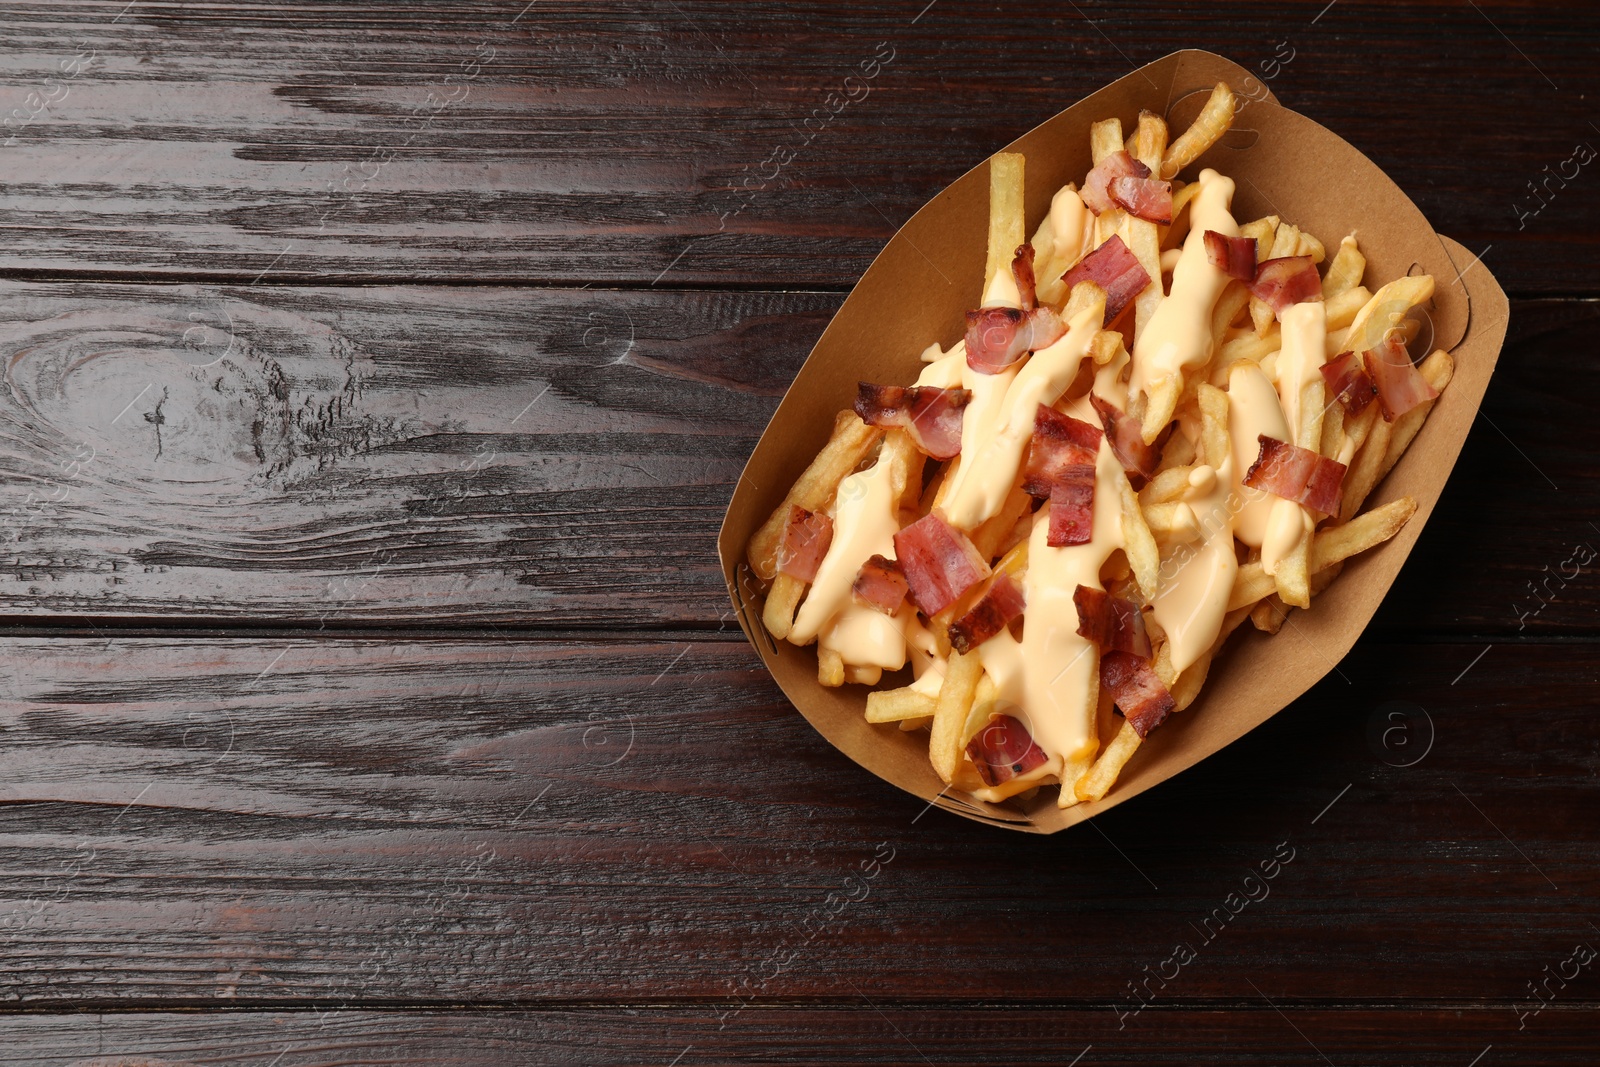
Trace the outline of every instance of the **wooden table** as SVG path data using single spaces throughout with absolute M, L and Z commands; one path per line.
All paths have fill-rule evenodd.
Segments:
M 6 5 L 0 103 L 12 111 L 0 161 L 0 337 L 8 370 L 0 443 L 6 506 L 0 973 L 5 1064 L 234 1065 L 625 1063 L 1434 1064 L 1595 1063 L 1600 965 L 1571 962 L 1600 944 L 1600 721 L 1596 352 L 1600 194 L 1600 92 L 1593 7 L 1526 3 L 1312 3 L 976 5 L 918 0 L 875 5 L 501 2 L 225 4 L 61 0 Z M 1398 584 L 1356 651 L 1306 697 L 1235 746 L 1090 825 L 1044 839 L 999 832 L 937 812 L 862 772 L 811 732 L 769 680 L 731 618 L 712 542 L 741 463 L 811 344 L 876 250 L 916 207 L 1000 145 L 1132 67 L 1187 45 L 1216 49 L 1257 70 L 1277 96 L 1363 148 L 1515 297 L 1510 341 L 1452 483 Z M 1279 879 L 1207 941 L 1198 930 L 1259 861 L 1289 855 Z M 1181 941 L 1199 951 L 1141 1012 L 1131 994 Z M 875 56 L 881 71 L 836 115 L 826 97 Z

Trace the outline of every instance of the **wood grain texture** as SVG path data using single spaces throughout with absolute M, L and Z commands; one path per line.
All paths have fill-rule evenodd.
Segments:
M 4 1018 L 0 1028 L 13 1067 L 344 1067 L 507 1067 L 532 1063 L 592 1067 L 677 1064 L 681 1067 L 772 1062 L 828 1067 L 861 1064 L 1067 1064 L 1081 1053 L 1083 1066 L 1164 1062 L 1223 1067 L 1299 1064 L 1359 1062 L 1377 1067 L 1460 1067 L 1492 1047 L 1483 1062 L 1589 1065 L 1596 1011 L 1592 1003 L 1549 1008 L 1521 1032 L 1510 1009 L 1411 1008 L 1390 1011 L 1271 1009 L 1260 996 L 1245 1010 L 1174 1009 L 1119 1031 L 1108 1010 L 1041 1008 L 921 1010 L 876 1004 L 862 996 L 849 1009 L 746 1009 L 722 1027 L 717 1008 L 456 1012 L 234 1012 L 201 1016 L 151 1013 Z
M 1255 70 L 1284 102 L 1337 131 L 1384 166 L 1438 226 L 1479 252 L 1514 293 L 1592 292 L 1599 213 L 1591 165 L 1572 162 L 1577 144 L 1597 142 L 1581 103 L 1600 92 L 1590 44 L 1599 26 L 1592 4 L 1394 4 L 1246 2 L 1193 8 L 1144 1 L 987 8 L 912 0 L 880 5 L 651 3 L 619 10 L 578 3 L 457 2 L 396 5 L 86 3 L 12 4 L 0 33 L 0 106 L 8 110 L 0 269 L 234 280 L 410 279 L 430 280 L 849 286 L 900 222 L 959 175 L 1016 136 L 1130 69 L 1181 47 L 1212 48 Z
M 0 354 L 10 388 L 0 393 L 0 504 L 10 521 L 0 551 L 0 613 L 29 620 L 274 622 L 302 626 L 734 626 L 713 549 L 724 508 L 757 435 L 840 299 L 837 295 L 417 287 L 299 288 L 0 283 Z M 1600 452 L 1588 436 L 1570 433 L 1600 401 L 1589 363 L 1599 305 L 1585 301 L 1521 302 L 1487 402 L 1441 505 L 1376 624 L 1382 631 L 1504 635 L 1595 633 L 1600 594 L 1592 564 L 1600 538 Z
M 1131 1010 L 1134 984 L 1185 943 L 1198 956 L 1156 997 L 1163 1005 L 1248 998 L 1251 981 L 1281 1004 L 1383 1007 L 1410 998 L 1510 1005 L 1596 931 L 1599 730 L 1594 705 L 1600 654 L 1591 644 L 1477 646 L 1365 643 L 1306 698 L 1220 755 L 1090 825 L 1046 839 L 1004 833 L 931 810 L 846 762 L 793 713 L 744 642 L 730 639 L 353 640 L 267 634 L 256 638 L 10 638 L 0 645 L 9 691 L 0 711 L 0 1000 L 36 1009 L 117 1005 L 594 1001 L 645 1004 L 686 997 L 730 1004 L 853 1000 L 1046 1001 Z

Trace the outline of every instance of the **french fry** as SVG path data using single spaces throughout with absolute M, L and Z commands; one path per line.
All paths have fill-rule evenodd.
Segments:
M 1159 172 L 1168 145 L 1169 133 L 1165 120 L 1154 112 L 1141 110 L 1132 140 L 1135 147 L 1129 152 L 1154 173 Z
M 1322 456 L 1336 460 L 1344 444 L 1344 409 L 1342 403 L 1336 398 L 1325 406 L 1323 418 L 1322 433 L 1317 451 Z
M 1139 493 L 1142 504 L 1147 507 L 1177 501 L 1187 492 L 1190 486 L 1189 478 L 1194 469 L 1193 464 L 1159 471 L 1145 486 Z M 1175 434 L 1172 440 L 1177 441 L 1181 435 Z
M 1111 742 L 1098 756 L 1090 767 L 1076 782 L 1072 788 L 1077 800 L 1084 802 L 1101 800 L 1118 779 L 1123 768 L 1143 741 L 1132 725 L 1124 721 L 1123 725 Z
M 1164 180 L 1172 178 L 1206 151 L 1231 127 L 1236 107 L 1234 94 L 1225 82 L 1219 82 L 1214 88 L 1209 99 L 1191 126 L 1169 146 L 1163 158 L 1158 177 Z
M 1380 478 L 1388 445 L 1392 432 L 1392 424 L 1379 418 L 1371 422 L 1371 427 L 1347 471 L 1341 490 L 1339 518 L 1342 523 L 1352 519 Z M 1369 408 L 1379 407 L 1375 401 Z
M 935 698 L 907 687 L 897 689 L 873 691 L 868 694 L 865 717 L 868 722 L 875 723 L 897 722 L 934 716 L 938 703 Z
M 1077 315 L 1097 304 L 1102 308 L 1102 316 L 1107 297 L 1105 290 L 1091 279 L 1078 282 L 1072 288 L 1061 315 L 1062 321 L 1067 322 Z
M 1265 260 L 1297 255 L 1300 244 L 1301 231 L 1291 224 L 1281 223 L 1275 228 L 1273 241 L 1265 256 L 1261 255 L 1262 244 L 1257 243 L 1258 263 Z M 1268 329 L 1277 319 L 1270 305 L 1256 296 L 1250 299 L 1250 313 L 1257 337 L 1264 337 Z
M 1281 221 L 1278 215 L 1271 215 L 1240 225 L 1240 236 L 1254 238 L 1256 242 L 1256 259 L 1257 265 L 1269 257 L 1276 231 Z
M 1365 256 L 1360 252 L 1353 232 L 1341 240 L 1339 248 L 1329 265 L 1323 279 L 1323 296 L 1325 301 L 1359 285 L 1365 270 Z
M 1186 502 L 1174 501 L 1154 504 L 1142 508 L 1142 513 L 1147 527 L 1154 536 L 1169 543 L 1188 543 L 1199 539 L 1201 533 L 1193 510 Z
M 1127 245 L 1145 271 L 1150 281 L 1134 300 L 1136 335 L 1143 331 L 1164 298 L 1160 262 L 1160 237 L 1156 223 L 1127 215 L 1125 222 Z
M 1100 330 L 1091 343 L 1091 359 L 1096 366 L 1105 366 L 1125 351 L 1125 340 L 1121 333 L 1111 330 Z
M 983 670 L 977 653 L 951 653 L 935 711 L 930 740 L 930 760 L 935 770 L 947 784 L 952 783 L 961 754 L 961 736 Z
M 1269 634 L 1276 634 L 1282 626 L 1289 608 L 1276 592 L 1260 600 L 1250 611 L 1249 616 L 1256 628 Z
M 1170 437 L 1163 451 L 1161 461 L 1157 469 L 1157 476 L 1168 470 L 1179 467 L 1187 467 L 1196 462 L 1196 452 L 1194 442 L 1186 435 L 1179 432 Z
M 1030 510 L 1032 499 L 1021 488 L 1019 474 L 1019 484 L 1015 485 L 1002 503 L 998 511 L 974 530 L 970 538 L 979 555 L 987 562 L 999 554 L 1001 542 L 1012 532 L 1020 517 Z
M 776 576 L 776 551 L 786 529 L 791 506 L 796 504 L 809 511 L 823 510 L 832 499 L 840 482 L 854 470 L 883 436 L 883 429 L 865 424 L 853 411 L 841 411 L 837 417 L 832 435 L 827 443 L 793 485 L 784 499 L 750 541 L 747 552 L 751 567 L 758 577 L 770 581 Z
M 1125 148 L 1120 119 L 1114 117 L 1092 123 L 1090 130 L 1090 142 L 1093 164 L 1097 165 L 1109 156 Z
M 1185 183 L 1174 180 L 1172 194 L 1173 200 L 1171 225 L 1167 227 L 1161 242 L 1163 249 L 1177 250 L 1186 238 L 1190 225 L 1189 217 L 1184 210 L 1200 192 L 1200 186 L 1198 182 Z
M 1174 373 L 1152 384 L 1146 396 L 1146 406 L 1142 416 L 1141 432 L 1145 443 L 1153 443 L 1171 421 L 1178 405 L 1185 383 L 1182 373 Z
M 1125 475 L 1116 479 L 1118 490 L 1124 548 L 1136 582 L 1147 599 L 1154 596 L 1159 582 L 1160 555 L 1153 535 L 1146 523 L 1137 497 Z
M 1322 527 L 1313 545 L 1309 569 L 1315 575 L 1337 563 L 1386 541 L 1401 529 L 1417 509 L 1413 498 L 1403 497 L 1362 514 L 1346 523 Z M 1228 611 L 1251 607 L 1274 591 L 1274 580 L 1265 573 L 1259 561 L 1240 564 L 1228 605 Z
M 825 687 L 836 688 L 842 686 L 845 680 L 845 671 L 842 656 L 835 650 L 818 646 L 818 682 Z
M 1435 401 L 1429 399 L 1398 418 L 1395 422 L 1386 451 L 1384 462 L 1379 475 L 1380 481 L 1397 462 L 1421 427 Z M 1434 389 L 1442 394 L 1453 377 L 1454 359 L 1444 350 L 1435 350 L 1419 364 L 1419 371 Z
M 1435 289 L 1434 279 L 1428 274 L 1400 278 L 1381 287 L 1358 312 L 1343 343 L 1343 348 L 1360 353 L 1376 348 L 1382 343 L 1388 332 L 1400 324 L 1411 310 L 1430 299 Z
M 1220 468 L 1227 460 L 1231 452 L 1231 445 L 1228 433 L 1229 401 L 1226 392 L 1203 382 L 1199 388 L 1198 400 L 1202 419 L 1201 449 L 1205 462 L 1214 468 Z
M 763 625 L 775 639 L 786 639 L 791 631 L 796 611 L 806 588 L 806 583 L 790 575 L 780 573 L 776 575 L 767 596 L 762 618 Z
M 1009 274 L 1016 251 L 1026 240 L 1024 208 L 1024 157 L 1017 153 L 996 153 L 990 160 L 990 216 L 985 291 L 1001 271 Z
M 1232 324 L 1240 312 L 1249 304 L 1251 297 L 1249 290 L 1243 283 L 1237 280 L 1232 280 L 1227 284 L 1214 307 L 1211 323 L 1212 337 L 1221 337 Z

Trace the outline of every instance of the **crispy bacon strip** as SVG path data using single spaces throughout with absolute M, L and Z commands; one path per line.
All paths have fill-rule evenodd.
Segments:
M 852 586 L 852 595 L 856 601 L 891 616 L 899 612 L 905 601 L 908 591 L 908 584 L 899 563 L 876 553 L 862 566 Z
M 1103 435 L 1102 430 L 1041 403 L 1036 410 L 1035 426 L 1024 471 L 1022 486 L 1025 492 L 1037 499 L 1049 499 L 1054 488 L 1068 480 L 1070 468 L 1087 464 L 1092 467 Z
M 970 611 L 950 624 L 948 634 L 951 645 L 958 653 L 967 654 L 1006 628 L 1011 621 L 1023 613 L 1025 602 L 1022 588 L 1007 574 L 1001 573 Z
M 789 521 L 777 553 L 777 571 L 808 583 L 815 579 L 817 570 L 831 543 L 833 532 L 832 520 L 824 513 L 810 511 L 797 505 L 791 505 Z
M 938 460 L 948 460 L 959 454 L 964 410 L 972 398 L 969 390 L 958 388 L 941 388 L 929 386 L 899 387 L 860 382 L 854 408 L 857 415 L 868 425 L 904 428 L 923 452 Z
M 1352 351 L 1345 351 L 1321 367 L 1328 393 L 1335 395 L 1352 416 L 1360 415 L 1378 394 L 1377 387 L 1364 369 L 1362 360 Z
M 1063 281 L 1069 290 L 1080 281 L 1093 280 L 1108 294 L 1102 325 L 1110 325 L 1122 312 L 1150 283 L 1151 279 L 1137 258 L 1128 248 L 1119 235 L 1113 235 L 1064 274 Z
M 911 597 L 925 614 L 931 617 L 942 610 L 990 573 L 989 567 L 963 532 L 950 526 L 935 512 L 931 513 L 894 535 L 895 550 L 908 584 Z
M 1338 510 L 1342 481 L 1347 469 L 1345 465 L 1321 456 L 1314 451 L 1281 441 L 1263 434 L 1258 436 L 1260 454 L 1243 479 L 1243 484 L 1294 501 L 1322 514 L 1335 514 Z
M 1157 445 L 1145 443 L 1140 421 L 1120 411 L 1096 394 L 1090 393 L 1091 404 L 1100 415 L 1111 450 L 1126 471 L 1147 478 L 1153 474 L 1160 462 L 1161 450 Z
M 1037 307 L 1027 312 L 1012 308 L 996 307 L 967 311 L 966 358 L 969 366 L 980 373 L 995 374 L 1005 370 L 1029 352 L 1044 348 L 1058 340 L 1065 332 L 1065 326 L 1053 310 L 1047 307 Z
M 1053 547 L 1063 547 L 1088 543 L 1092 539 L 1095 490 L 1095 468 L 1091 465 L 1081 464 L 1070 467 L 1067 472 L 1067 479 L 1053 488 L 1050 497 L 1047 536 L 1047 544 Z
M 1249 287 L 1253 295 L 1265 301 L 1277 315 L 1290 305 L 1309 300 L 1322 300 L 1321 280 L 1311 256 L 1307 255 L 1275 258 L 1264 261 L 1257 266 Z
M 1024 309 L 1030 311 L 1037 305 L 1036 284 L 1034 269 L 1035 250 L 1031 243 L 1019 246 L 1015 253 L 1011 268 L 1021 297 Z
M 1148 659 L 1153 655 L 1142 612 L 1134 601 L 1113 596 L 1103 590 L 1079 584 L 1074 593 L 1074 600 L 1079 616 L 1078 634 L 1094 642 L 1104 651 L 1123 651 Z
M 1172 696 L 1146 659 L 1125 651 L 1110 651 L 1102 654 L 1100 661 L 1100 680 L 1102 687 L 1111 693 L 1115 704 L 1142 739 L 1163 722 L 1176 706 Z
M 1108 195 L 1112 202 L 1133 216 L 1163 225 L 1171 224 L 1173 203 L 1170 182 L 1149 178 L 1122 176 L 1111 179 L 1107 187 Z
M 1385 421 L 1392 421 L 1422 403 L 1439 395 L 1412 362 L 1409 354 L 1401 340 L 1396 335 L 1390 335 L 1378 348 L 1364 352 L 1363 359 L 1365 369 L 1375 386 L 1382 415 Z
M 1123 149 L 1104 157 L 1087 175 L 1081 196 L 1085 204 L 1096 214 L 1101 214 L 1114 207 L 1109 191 L 1109 186 L 1113 179 L 1121 177 L 1148 179 L 1151 175 L 1150 169 Z
M 1203 235 L 1209 263 L 1231 277 L 1246 283 L 1254 281 L 1256 273 L 1256 239 L 1252 237 L 1230 237 L 1214 230 L 1206 230 Z
M 996 786 L 1029 773 L 1047 762 L 1047 756 L 1035 742 L 1021 721 L 1009 715 L 995 715 L 990 720 L 967 745 L 966 752 L 979 775 L 988 786 Z

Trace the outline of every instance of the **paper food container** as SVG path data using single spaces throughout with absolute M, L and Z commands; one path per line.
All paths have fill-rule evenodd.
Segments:
M 1487 386 L 1507 328 L 1508 301 L 1488 270 L 1458 243 L 1437 234 L 1406 194 L 1371 161 L 1335 134 L 1267 97 L 1241 108 L 1232 130 L 1182 176 L 1211 165 L 1237 181 L 1233 214 L 1242 221 L 1273 213 L 1318 236 L 1331 251 L 1345 234 L 1355 231 L 1366 259 L 1369 289 L 1409 273 L 1430 273 L 1437 281 L 1430 316 L 1435 346 L 1455 356 L 1455 375 L 1403 458 L 1370 497 L 1369 507 L 1409 494 L 1419 508 L 1397 537 L 1349 561 L 1340 577 L 1276 637 L 1242 626 L 1215 661 L 1199 699 L 1151 734 L 1105 799 L 1060 810 L 1054 789 L 1042 789 L 1027 803 L 987 804 L 945 788 L 928 762 L 927 734 L 864 721 L 866 686 L 822 687 L 817 681 L 816 650 L 774 640 L 762 627 L 762 591 L 745 561 L 745 545 L 828 438 L 836 413 L 851 406 L 859 380 L 910 385 L 921 368 L 917 355 L 932 341 L 947 347 L 964 335 L 966 310 L 979 306 L 985 265 L 988 221 L 988 166 L 983 160 L 922 208 L 896 233 L 856 285 L 809 356 L 760 439 L 738 483 L 719 536 L 719 559 L 742 626 L 784 692 L 812 725 L 837 748 L 870 772 L 942 808 L 990 825 L 1051 834 L 1138 795 L 1219 750 L 1280 711 L 1326 674 L 1351 648 L 1387 592 L 1438 501 Z M 1095 120 L 1118 115 L 1129 130 L 1142 107 L 1168 116 L 1174 136 L 1187 126 L 1216 82 L 1224 79 L 1239 92 L 1250 72 L 1218 55 L 1192 50 L 1172 54 L 1111 83 L 1004 148 L 1024 155 L 1028 233 L 1043 219 L 1054 191 L 1090 170 L 1089 126 Z

